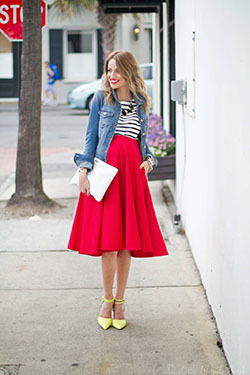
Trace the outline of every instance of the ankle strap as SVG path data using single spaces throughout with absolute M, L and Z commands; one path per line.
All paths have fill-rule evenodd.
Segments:
M 122 304 L 126 301 L 124 299 L 120 299 L 114 298 L 114 303 L 117 304 Z
M 110 299 L 108 299 L 103 296 L 102 298 L 102 302 L 114 303 L 112 302 L 114 302 L 114 298 Z

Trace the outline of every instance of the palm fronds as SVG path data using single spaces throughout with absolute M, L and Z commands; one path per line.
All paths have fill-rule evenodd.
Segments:
M 79 12 L 83 9 L 92 10 L 96 5 L 96 1 L 94 0 L 54 0 L 52 7 L 53 7 L 62 15 L 69 17 L 71 17 L 75 14 Z

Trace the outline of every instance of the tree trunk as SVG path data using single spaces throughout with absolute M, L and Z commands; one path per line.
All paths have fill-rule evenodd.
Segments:
M 106 58 L 111 52 L 115 51 L 114 50 L 114 45 L 116 34 L 116 26 L 118 18 L 118 15 L 114 13 L 106 14 L 104 12 L 102 8 L 98 5 L 97 8 L 97 18 L 99 23 L 102 27 L 102 36 L 103 58 L 104 62 Z
M 16 169 L 16 190 L 8 203 L 8 206 L 13 204 L 22 205 L 26 205 L 30 203 L 34 205 L 47 204 L 51 204 L 50 199 L 43 193 L 41 162 L 40 152 L 41 132 L 41 0 L 23 0 L 23 39 L 21 69 L 21 90 L 19 104 L 19 122 Z

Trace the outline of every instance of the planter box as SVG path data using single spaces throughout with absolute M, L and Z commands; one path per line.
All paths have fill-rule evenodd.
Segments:
M 176 177 L 175 158 L 175 154 L 174 154 L 163 157 L 161 157 L 157 158 L 158 162 L 158 166 L 148 174 L 148 179 L 149 181 L 156 180 L 175 179 Z

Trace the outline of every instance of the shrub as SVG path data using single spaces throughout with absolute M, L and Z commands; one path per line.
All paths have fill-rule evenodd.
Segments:
M 149 147 L 153 154 L 157 157 L 162 157 L 173 154 L 175 153 L 175 149 L 176 141 L 172 134 L 166 132 L 162 125 L 162 118 L 155 114 L 150 114 L 148 118 L 148 129 L 147 142 Z

